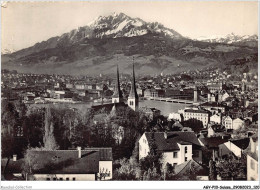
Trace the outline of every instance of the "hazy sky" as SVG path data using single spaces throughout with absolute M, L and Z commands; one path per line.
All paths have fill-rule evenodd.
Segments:
M 175 30 L 184 36 L 195 38 L 204 36 L 209 37 L 215 35 L 225 35 L 233 32 L 239 35 L 250 35 L 258 33 L 258 5 L 257 1 L 253 2 L 191 2 L 162 1 L 152 2 L 146 1 L 118 2 L 112 1 L 102 2 L 84 2 L 13 2 L 9 3 L 2 8 L 2 21 L 1 25 L 2 29 L 2 49 L 9 49 L 18 50 L 33 45 L 38 42 L 42 41 L 54 36 L 60 35 L 80 26 L 84 26 L 100 15 L 107 15 L 113 12 L 122 12 L 131 17 L 138 17 L 146 21 L 152 22 L 156 21 L 161 23 L 165 26 Z

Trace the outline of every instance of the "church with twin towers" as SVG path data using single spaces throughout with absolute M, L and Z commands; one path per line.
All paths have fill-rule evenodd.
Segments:
M 128 98 L 127 103 L 130 108 L 135 111 L 137 111 L 139 106 L 138 94 L 137 93 L 135 80 L 135 76 L 134 63 L 133 64 L 133 71 L 132 75 L 131 88 Z M 115 85 L 114 94 L 112 96 L 112 103 L 116 104 L 117 103 L 123 103 L 124 101 L 122 92 L 120 88 L 119 70 L 118 65 L 117 66 L 117 77 Z

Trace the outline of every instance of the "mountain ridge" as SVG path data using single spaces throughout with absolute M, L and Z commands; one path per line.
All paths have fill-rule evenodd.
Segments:
M 113 68 L 117 61 L 116 57 L 121 56 L 121 61 L 127 63 L 119 63 L 125 66 L 123 69 L 128 70 L 130 56 L 135 56 L 140 73 L 146 73 L 150 74 L 158 72 L 179 72 L 194 68 L 195 69 L 212 65 L 217 65 L 222 66 L 229 63 L 234 59 L 251 55 L 257 54 L 257 49 L 253 46 L 247 46 L 239 44 L 229 44 L 214 42 L 206 42 L 198 41 L 186 38 L 174 30 L 165 27 L 157 22 L 146 22 L 138 18 L 132 18 L 122 13 L 99 17 L 87 25 L 70 31 L 59 36 L 53 37 L 45 41 L 38 43 L 32 46 L 7 55 L 2 55 L 2 67 L 5 68 L 11 67 L 20 69 L 26 72 L 46 72 L 81 73 L 92 74 L 106 72 L 113 72 Z
M 249 46 L 256 47 L 258 43 L 258 35 L 254 34 L 255 35 L 237 35 L 234 33 L 230 33 L 232 34 L 222 35 L 217 35 L 210 37 L 200 37 L 192 40 L 207 42 L 214 43 L 234 44 L 241 45 L 245 45 Z

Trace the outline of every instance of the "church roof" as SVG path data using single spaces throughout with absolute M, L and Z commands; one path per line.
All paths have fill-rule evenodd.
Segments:
M 124 102 L 120 102 L 116 103 L 112 103 L 100 105 L 94 105 L 91 107 L 94 111 L 95 112 L 96 112 L 100 111 L 104 109 L 105 112 L 111 112 L 112 109 L 115 105 L 116 110 L 118 107 L 127 107 L 127 103 L 126 105 Z

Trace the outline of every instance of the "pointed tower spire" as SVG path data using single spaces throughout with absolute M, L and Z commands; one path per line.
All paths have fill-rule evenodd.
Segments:
M 139 100 L 138 101 L 138 96 L 136 88 L 135 79 L 134 63 L 134 56 L 133 58 L 133 72 L 132 81 L 130 93 L 128 99 L 128 106 L 134 110 L 135 112 L 138 108 Z
M 138 98 L 137 89 L 136 91 L 135 77 L 134 66 L 134 62 L 133 65 L 133 75 L 132 79 L 131 90 L 129 96 L 129 97 L 134 98 Z
M 116 103 L 124 101 L 123 100 L 122 91 L 120 89 L 119 73 L 118 64 L 117 66 L 117 80 L 115 84 L 114 95 L 113 93 L 112 99 L 112 103 Z

